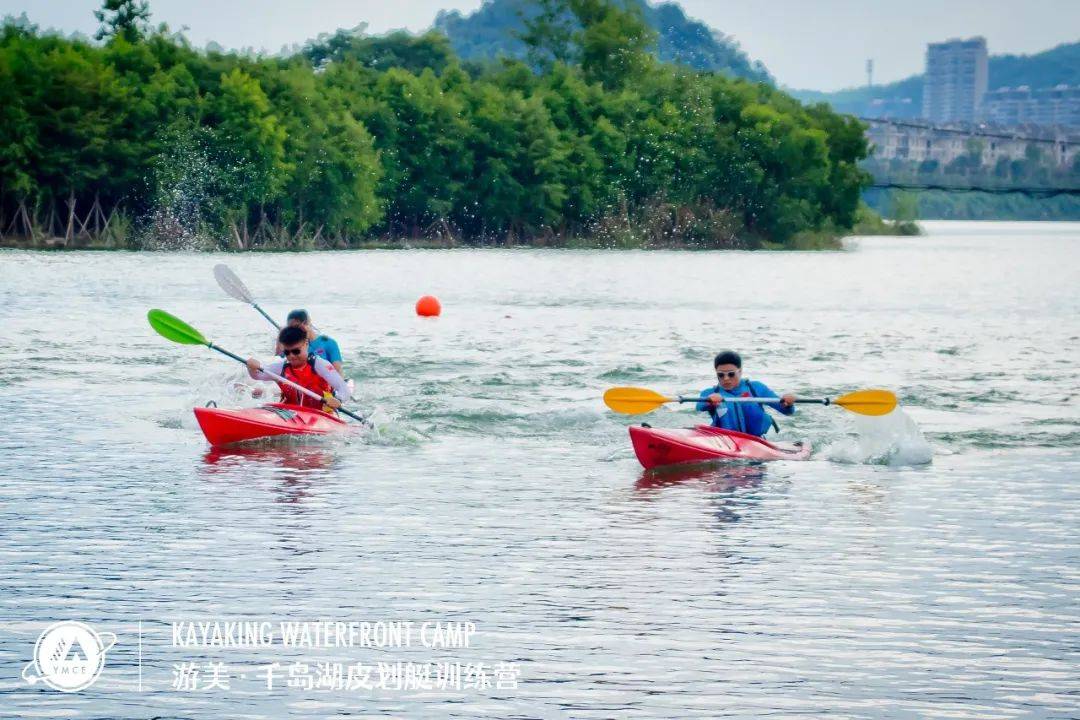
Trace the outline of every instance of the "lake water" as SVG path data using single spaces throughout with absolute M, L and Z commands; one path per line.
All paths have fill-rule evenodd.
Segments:
M 844 253 L 796 253 L 471 250 L 242 255 L 0 252 L 0 381 L 7 418 L 0 436 L 0 718 L 290 718 L 294 717 L 693 718 L 781 716 L 1009 718 L 1076 718 L 1080 704 L 1080 411 L 1080 224 L 929 224 L 925 238 L 855 238 Z M 378 434 L 318 444 L 211 451 L 192 420 L 193 405 L 256 403 L 233 388 L 240 366 L 204 348 L 174 345 L 151 332 L 144 315 L 153 306 L 175 313 L 235 353 L 268 355 L 271 328 L 253 310 L 223 295 L 210 270 L 227 262 L 276 317 L 300 305 L 340 343 L 363 410 L 376 413 Z M 683 406 L 632 419 L 607 412 L 599 397 L 613 384 L 692 393 L 714 382 L 710 359 L 726 346 L 743 352 L 747 376 L 810 398 L 881 386 L 898 392 L 905 415 L 865 422 L 838 408 L 807 407 L 783 424 L 783 437 L 808 439 L 817 449 L 811 462 L 718 466 L 647 475 L 633 456 L 625 427 L 634 422 L 683 427 L 700 419 Z M 321 647 L 189 645 L 175 640 L 172 623 L 320 621 L 412 624 L 405 642 Z M 73 695 L 23 681 L 40 632 L 60 620 L 77 620 L 118 637 L 95 684 Z M 442 647 L 431 632 L 435 622 L 475 623 L 467 647 Z M 417 319 L 412 303 L 427 292 L 443 300 L 442 318 Z

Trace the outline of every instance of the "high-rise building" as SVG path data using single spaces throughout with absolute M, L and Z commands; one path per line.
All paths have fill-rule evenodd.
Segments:
M 973 122 L 978 119 L 983 98 L 988 88 L 988 56 L 985 38 L 977 37 L 966 40 L 954 39 L 939 43 L 932 43 L 927 46 L 923 101 L 923 117 L 933 122 L 949 122 L 954 121 Z

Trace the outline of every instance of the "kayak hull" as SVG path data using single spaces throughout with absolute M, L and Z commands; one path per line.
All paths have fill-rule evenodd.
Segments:
M 194 408 L 194 412 L 200 428 L 211 445 L 220 446 L 285 435 L 296 436 L 337 434 L 347 430 L 348 424 L 333 416 L 315 409 L 279 403 L 272 403 L 258 408 L 226 409 L 207 407 Z
M 770 461 L 777 460 L 808 460 L 812 449 L 808 443 L 774 443 L 755 436 L 705 425 L 700 425 L 693 428 L 671 429 L 631 426 L 629 432 L 636 455 L 643 466 L 647 469 L 679 464 L 731 460 Z

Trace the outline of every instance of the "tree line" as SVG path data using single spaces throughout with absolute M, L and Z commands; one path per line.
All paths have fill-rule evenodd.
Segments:
M 651 52 L 657 37 L 635 8 L 607 0 L 546 0 L 523 34 L 531 59 L 462 63 L 440 33 L 371 38 L 343 31 L 290 57 L 265 57 L 198 50 L 165 26 L 151 27 L 146 0 L 107 0 L 97 14 L 102 26 L 96 42 L 51 34 L 9 19 L 0 30 L 0 237 L 128 247 L 308 248 L 360 246 L 370 241 L 427 238 L 443 242 L 692 246 L 715 247 L 794 244 L 810 234 L 834 234 L 852 226 L 867 176 L 856 164 L 868 153 L 862 124 L 823 105 L 805 106 L 773 87 L 659 62 Z M 570 12 L 575 25 L 547 22 Z

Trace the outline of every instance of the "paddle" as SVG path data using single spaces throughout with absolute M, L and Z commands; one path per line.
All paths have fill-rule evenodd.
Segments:
M 245 365 L 247 361 L 243 358 L 210 342 L 197 330 L 176 317 L 164 311 L 157 309 L 153 309 L 148 312 L 148 320 L 152 328 L 159 334 L 169 340 L 180 344 L 193 345 L 204 345 Z M 311 398 L 321 401 L 324 399 L 316 393 L 285 378 L 260 368 L 267 375 L 279 382 L 290 386 Z M 342 407 L 337 410 L 362 423 L 367 423 L 364 418 Z
M 250 305 L 278 330 L 282 329 L 257 303 L 249 290 L 233 271 L 224 264 L 216 264 L 213 270 L 215 278 L 222 289 L 233 298 Z
M 604 392 L 604 403 L 614 411 L 625 414 L 641 414 L 651 411 L 666 403 L 673 402 L 686 403 L 703 401 L 702 397 L 668 397 L 644 388 L 628 387 L 616 387 Z M 870 416 L 878 416 L 888 414 L 897 406 L 897 398 L 891 391 L 874 389 L 853 392 L 834 399 L 826 398 L 796 398 L 795 403 L 806 404 L 838 405 L 854 413 Z M 737 398 L 723 398 L 725 403 L 777 403 L 779 398 L 739 397 Z

